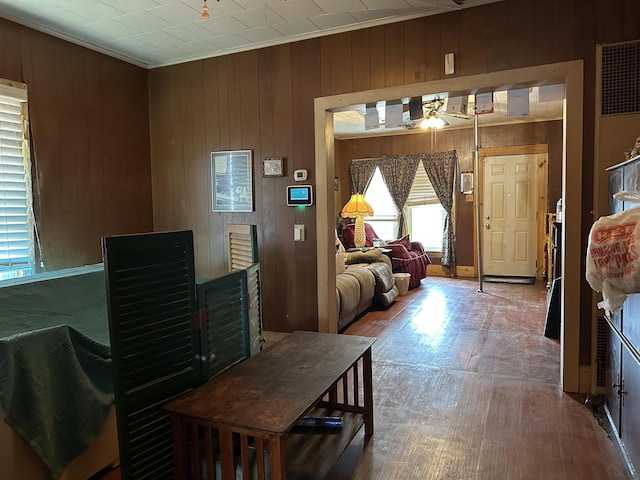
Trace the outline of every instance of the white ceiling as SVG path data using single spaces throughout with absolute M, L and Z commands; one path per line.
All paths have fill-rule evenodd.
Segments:
M 0 0 L 0 16 L 13 21 L 144 67 L 149 68 L 175 64 L 273 45 L 442 13 L 496 2 L 501 0 L 207 0 L 210 19 L 204 20 L 201 16 L 203 0 Z
M 210 18 L 205 20 L 201 15 L 204 0 L 0 0 L 0 16 L 18 23 L 146 68 L 154 68 L 327 35 L 479 6 L 502 0 L 206 0 Z M 364 124 L 365 105 L 357 105 L 335 114 L 335 134 L 338 139 L 409 132 L 405 127 L 391 128 L 383 124 L 378 128 L 367 130 Z M 519 121 L 548 120 L 562 118 L 562 101 L 538 102 L 537 87 L 530 89 L 529 102 L 530 116 Z M 479 115 L 479 124 L 499 124 L 508 122 L 506 112 L 506 92 L 495 92 L 494 114 Z M 474 121 L 444 116 L 450 128 L 471 126 Z M 474 95 L 469 95 L 469 113 L 473 113 Z M 436 95 L 446 100 L 447 91 Z M 377 103 L 382 110 L 386 99 Z
M 500 90 L 493 92 L 492 112 L 478 114 L 478 120 L 479 126 L 494 126 L 517 123 L 557 120 L 563 119 L 564 97 L 564 85 L 546 85 L 530 87 L 523 101 L 527 106 L 528 110 L 526 116 L 509 116 L 508 99 L 508 94 L 506 90 Z M 411 128 L 404 126 L 396 127 L 387 125 L 385 121 L 385 100 L 377 102 L 376 106 L 379 112 L 379 126 L 367 130 L 365 126 L 365 117 L 366 105 L 354 105 L 334 112 L 334 136 L 339 139 L 344 139 L 396 134 L 401 133 L 417 133 L 425 131 L 417 127 Z M 472 128 L 474 121 L 473 117 L 475 110 L 475 95 L 471 94 L 463 96 L 467 99 L 466 118 L 447 114 L 449 97 L 447 91 L 438 94 L 424 95 L 422 99 L 423 104 L 428 106 L 435 98 L 442 99 L 444 106 L 439 110 L 441 118 L 448 124 L 444 128 Z M 408 108 L 409 98 L 400 99 L 404 105 L 404 111 L 403 120 L 407 123 L 413 123 L 417 125 L 418 122 L 410 122 Z

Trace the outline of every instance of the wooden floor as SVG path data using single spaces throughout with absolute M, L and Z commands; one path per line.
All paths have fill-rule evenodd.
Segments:
M 352 479 L 488 479 L 626 479 L 626 474 L 614 445 L 581 399 L 563 393 L 560 386 L 560 342 L 544 337 L 547 291 L 545 286 L 483 283 L 484 293 L 477 293 L 478 281 L 429 277 L 423 281 L 421 287 L 411 291 L 389 310 L 369 313 L 346 329 L 345 334 L 374 336 L 379 338 L 373 347 L 375 434 L 356 466 Z
M 477 293 L 477 281 L 429 277 L 387 310 L 369 312 L 347 328 L 344 333 L 378 337 L 373 349 L 375 434 L 365 447 L 356 441 L 329 479 L 375 480 L 442 479 L 460 480 L 545 479 L 615 480 L 628 478 L 615 447 L 581 398 L 563 393 L 560 386 L 559 342 L 543 337 L 546 308 L 546 288 L 540 285 L 484 284 L 484 293 Z M 104 479 L 117 480 L 120 475 L 116 470 Z

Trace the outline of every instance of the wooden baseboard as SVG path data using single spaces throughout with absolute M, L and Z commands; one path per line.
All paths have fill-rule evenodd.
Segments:
M 444 276 L 448 277 L 452 276 L 448 270 L 437 264 L 430 264 L 427 268 L 427 276 Z M 467 278 L 475 278 L 474 267 L 472 266 L 457 266 L 456 271 L 458 277 Z

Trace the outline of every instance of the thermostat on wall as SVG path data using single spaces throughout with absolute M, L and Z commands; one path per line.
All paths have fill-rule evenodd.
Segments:
M 294 171 L 294 180 L 297 181 L 303 181 L 307 180 L 307 170 L 305 169 L 299 169 Z
M 287 206 L 309 206 L 313 204 L 313 194 L 311 185 L 292 185 L 287 187 Z

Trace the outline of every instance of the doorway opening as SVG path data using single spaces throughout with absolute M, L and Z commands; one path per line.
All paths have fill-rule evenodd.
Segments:
M 337 332 L 335 286 L 335 262 L 330 260 L 334 254 L 334 168 L 333 110 L 356 104 L 375 102 L 382 98 L 402 98 L 444 91 L 474 91 L 536 85 L 542 82 L 565 83 L 565 99 L 563 129 L 563 145 L 562 185 L 565 222 L 562 237 L 563 251 L 579 251 L 581 243 L 582 153 L 582 113 L 583 65 L 582 60 L 554 64 L 420 83 L 318 98 L 314 102 L 317 197 L 316 218 L 317 238 L 318 312 L 318 330 L 324 332 Z M 563 327 L 561 335 L 561 374 L 563 390 L 578 393 L 580 386 L 579 344 L 580 312 L 579 289 L 563 289 L 561 296 Z M 581 257 L 575 255 L 562 258 L 562 270 L 567 283 L 577 284 L 581 281 L 580 270 Z M 566 180 L 568 170 L 572 172 L 572 181 L 568 184 Z

